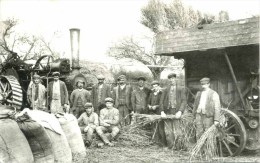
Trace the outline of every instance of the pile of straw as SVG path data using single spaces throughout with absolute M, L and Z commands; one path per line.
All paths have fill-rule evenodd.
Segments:
M 190 154 L 191 152 L 190 159 L 191 160 L 195 158 L 210 160 L 213 158 L 218 156 L 217 141 L 216 136 L 217 138 L 218 128 L 214 125 L 213 125 L 204 133 L 203 134 L 197 142 L 195 146 L 191 149 Z

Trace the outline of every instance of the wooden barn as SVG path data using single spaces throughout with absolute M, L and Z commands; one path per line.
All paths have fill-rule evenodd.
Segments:
M 259 121 L 259 47 L 259 17 L 258 17 L 220 23 L 210 24 L 206 24 L 198 28 L 198 27 L 161 32 L 156 37 L 156 55 L 174 56 L 176 59 L 185 59 L 185 85 L 194 95 L 200 88 L 200 84 L 199 80 L 204 77 L 208 77 L 211 78 L 211 88 L 218 92 L 220 96 L 222 106 L 235 113 L 236 117 L 236 122 L 239 127 L 232 130 L 237 133 L 238 129 L 241 133 L 240 138 L 234 137 L 235 141 L 231 144 L 238 147 L 234 151 L 228 149 L 228 155 L 235 155 L 240 153 L 245 147 L 249 149 L 258 149 L 260 146 L 259 134 L 260 136 Z M 192 98 L 189 98 L 189 102 L 192 103 Z

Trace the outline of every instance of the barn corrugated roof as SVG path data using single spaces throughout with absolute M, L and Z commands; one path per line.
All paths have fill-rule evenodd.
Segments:
M 235 21 L 231 21 L 227 22 L 203 25 L 202 29 L 195 28 L 191 28 L 175 30 L 163 32 L 157 34 L 156 39 L 156 48 L 155 53 L 158 55 L 170 55 L 174 53 L 179 53 L 195 51 L 200 50 L 204 50 L 229 47 L 246 45 L 259 44 L 259 17 L 255 17 L 253 18 L 243 19 Z

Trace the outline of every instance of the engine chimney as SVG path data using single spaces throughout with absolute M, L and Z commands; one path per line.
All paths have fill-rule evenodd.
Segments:
M 80 68 L 79 63 L 79 57 L 80 41 L 80 29 L 75 28 L 71 28 L 73 29 L 70 29 L 70 33 L 71 47 L 71 53 L 72 67 L 72 71 L 79 71 Z

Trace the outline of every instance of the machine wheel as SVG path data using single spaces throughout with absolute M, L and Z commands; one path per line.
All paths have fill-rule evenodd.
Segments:
M 237 115 L 233 112 L 229 110 L 225 109 L 224 109 L 222 110 L 221 111 L 221 121 L 220 119 L 221 126 L 219 129 L 220 133 L 218 139 L 218 147 L 220 156 L 234 156 L 238 155 L 242 152 L 245 147 L 247 138 L 245 127 L 243 123 Z
M 53 56 L 47 55 L 43 55 L 45 56 L 40 57 L 37 61 L 33 68 L 34 69 L 48 70 L 50 69 L 50 65 L 53 61 L 53 59 L 54 61 Z
M 15 77 L 13 76 L 2 76 L 1 74 L 0 79 L 0 103 L 2 103 L 4 105 L 9 105 L 14 107 L 19 110 L 20 110 L 22 105 L 23 97 L 22 89 L 19 83 Z

